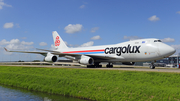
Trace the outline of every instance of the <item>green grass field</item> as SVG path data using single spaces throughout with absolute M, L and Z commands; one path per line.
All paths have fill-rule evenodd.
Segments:
M 1 84 L 24 88 L 30 90 L 45 92 L 54 94 L 58 94 L 72 96 L 81 98 L 85 98 L 93 100 L 111 100 L 115 101 L 124 100 L 133 100 L 131 101 L 139 100 L 143 100 L 141 101 L 148 100 L 146 101 L 153 100 L 171 100 L 180 101 L 180 74 L 176 73 L 170 73 L 148 72 L 127 71 L 115 70 L 94 70 L 90 69 L 56 68 L 44 68 L 22 67 L 0 66 L 0 82 Z

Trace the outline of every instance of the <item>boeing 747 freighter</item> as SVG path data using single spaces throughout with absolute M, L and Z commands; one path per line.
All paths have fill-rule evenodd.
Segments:
M 142 39 L 130 41 L 125 42 L 116 44 L 96 46 L 86 47 L 68 48 L 67 46 L 56 31 L 53 31 L 52 33 L 54 41 L 55 46 L 56 50 L 50 50 L 38 49 L 44 52 L 38 52 L 18 51 L 10 51 L 5 48 L 6 51 L 11 52 L 31 53 L 40 54 L 44 56 L 45 56 L 45 61 L 50 62 L 56 62 L 58 58 L 58 56 L 60 57 L 64 57 L 72 60 L 77 61 L 81 64 L 87 65 L 87 67 L 92 68 L 97 67 L 101 67 L 103 66 L 99 64 L 102 62 L 106 62 L 109 63 L 105 66 L 109 68 L 113 67 L 113 63 L 122 62 L 122 64 L 129 65 L 134 65 L 135 62 L 139 62 L 152 61 L 151 65 L 150 66 L 151 69 L 155 69 L 154 61 L 168 57 L 176 52 L 176 50 L 170 46 L 161 42 L 161 40 L 153 38 L 147 39 Z

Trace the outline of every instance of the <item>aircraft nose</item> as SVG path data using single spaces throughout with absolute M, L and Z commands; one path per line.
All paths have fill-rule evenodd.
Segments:
M 170 55 L 171 53 L 171 55 L 175 53 L 176 51 L 173 47 L 169 46 L 168 48 L 167 46 L 167 53 L 168 51 Z
M 174 48 L 168 45 L 164 44 L 163 44 L 159 46 L 159 50 L 161 54 L 161 55 L 168 56 L 169 56 L 175 53 L 176 51 Z

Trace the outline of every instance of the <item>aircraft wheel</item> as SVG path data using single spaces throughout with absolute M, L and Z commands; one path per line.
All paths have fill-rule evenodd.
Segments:
M 99 62 L 95 62 L 97 63 L 94 63 L 94 67 L 97 68 L 101 68 L 102 66 L 103 65 L 99 65 Z
M 87 68 L 95 68 L 95 65 L 87 65 Z
M 109 63 L 105 66 L 108 68 L 113 68 L 113 64 L 111 63 Z
M 87 65 L 87 68 L 91 68 L 91 65 Z
M 113 65 L 106 65 L 107 68 L 113 68 Z
M 109 68 L 109 65 L 106 65 L 107 68 Z
M 150 69 L 155 69 L 155 66 L 154 65 L 150 65 Z

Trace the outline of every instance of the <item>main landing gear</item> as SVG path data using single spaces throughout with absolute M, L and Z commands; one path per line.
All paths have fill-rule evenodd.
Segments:
M 155 66 L 153 61 L 150 65 L 150 69 L 155 69 Z
M 103 66 L 98 64 L 100 63 L 94 63 L 94 65 L 87 65 L 87 68 L 101 68 Z M 111 63 L 109 63 L 105 66 L 108 68 L 113 68 L 113 64 Z
M 105 66 L 108 68 L 113 68 L 113 64 L 111 63 L 109 63 Z
M 100 63 L 94 63 L 94 65 L 87 65 L 87 68 L 101 68 L 103 66 L 98 64 Z

